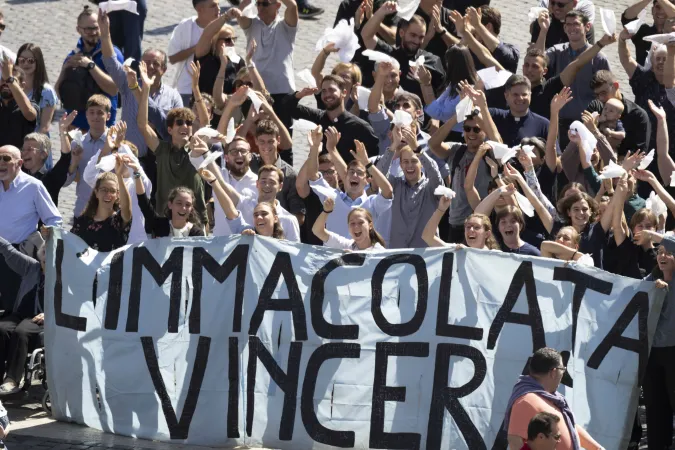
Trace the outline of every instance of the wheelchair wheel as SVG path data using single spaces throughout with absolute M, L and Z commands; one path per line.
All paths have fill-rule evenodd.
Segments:
M 42 407 L 44 411 L 51 415 L 52 410 L 51 405 L 49 390 L 46 390 L 43 396 L 42 401 Z

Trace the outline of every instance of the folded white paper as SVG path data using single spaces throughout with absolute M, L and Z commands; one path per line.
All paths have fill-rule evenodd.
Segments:
M 409 66 L 412 68 L 417 68 L 424 65 L 425 59 L 424 55 L 420 55 L 415 61 L 409 61 Z
M 410 21 L 413 16 L 419 7 L 420 3 L 420 0 L 414 0 L 404 6 L 399 6 L 397 9 L 397 15 L 406 21 Z
M 636 34 L 641 26 L 646 23 L 647 10 L 645 9 L 639 13 L 637 19 L 630 22 L 624 25 L 624 28 L 632 35 Z
M 483 82 L 486 90 L 497 88 L 503 86 L 506 82 L 513 74 L 506 70 L 497 71 L 495 67 L 493 66 L 488 68 L 477 71 L 478 75 Z
M 668 210 L 666 205 L 660 197 L 652 190 L 649 197 L 646 201 L 646 208 L 650 210 L 658 217 L 662 215 L 666 215 Z
M 110 0 L 112 1 L 103 2 L 99 3 L 98 8 L 105 12 L 124 11 L 130 12 L 134 14 L 138 14 L 136 1 L 124 0 Z
M 610 160 L 609 162 L 603 169 L 597 178 L 602 180 L 607 179 L 619 178 L 626 174 L 626 172 L 624 168 Z
M 534 148 L 536 148 L 532 145 L 521 145 L 519 148 L 527 155 L 531 158 L 535 158 L 536 156 L 535 152 L 534 154 Z
M 521 194 L 517 191 L 515 191 L 514 194 L 517 202 L 522 212 L 529 217 L 533 217 L 535 213 L 535 210 L 532 204 L 525 196 Z
M 471 97 L 467 96 L 463 99 L 456 105 L 455 110 L 457 121 L 459 123 L 463 123 L 468 115 L 472 114 L 474 107 Z
M 260 113 L 260 108 L 263 102 L 262 101 L 258 96 L 257 94 L 253 89 L 249 89 L 247 95 L 248 97 L 251 101 L 256 113 Z
M 407 112 L 399 109 L 395 111 L 393 121 L 392 119 L 392 124 L 400 128 L 409 126 L 413 121 L 413 117 Z
M 655 149 L 652 149 L 644 158 L 641 162 L 638 167 L 639 170 L 643 170 L 647 169 L 652 162 L 653 162 L 655 154 Z
M 488 140 L 487 143 L 492 147 L 495 158 L 501 161 L 503 166 L 509 159 L 513 158 L 516 154 L 516 148 L 510 148 L 506 145 L 493 141 Z
M 226 131 L 226 140 L 225 140 L 227 144 L 231 143 L 236 135 L 236 132 L 234 118 L 230 118 Z
M 303 132 L 307 132 L 313 130 L 318 126 L 314 123 L 310 121 L 303 119 L 296 119 L 291 127 L 293 130 L 301 133 Z
M 660 44 L 667 44 L 671 42 L 675 42 L 675 31 L 667 34 L 656 34 L 648 36 L 643 37 L 643 40 Z
M 452 199 L 456 196 L 456 193 L 451 189 L 444 186 L 437 186 L 434 192 L 434 195 L 439 196 L 443 196 L 451 200 Z
M 208 127 L 203 127 L 198 130 L 193 135 L 198 136 L 205 140 L 209 140 L 216 139 L 219 135 L 218 131 L 214 129 L 207 126 Z
M 105 172 L 110 172 L 114 170 L 116 165 L 116 158 L 114 154 L 113 154 L 102 157 L 100 160 L 95 166 L 97 170 Z
M 600 7 L 600 11 L 601 19 L 603 28 L 606 34 L 612 36 L 616 31 L 616 19 L 614 11 Z
M 359 41 L 357 36 L 354 31 L 353 19 L 348 21 L 342 18 L 334 28 L 326 28 L 323 34 L 317 42 L 315 50 L 320 51 L 329 43 L 333 43 L 338 50 L 338 58 L 343 62 L 350 62 L 353 58 L 356 51 L 359 47 Z
M 575 121 L 571 124 L 570 129 L 571 131 L 579 135 L 582 142 L 584 143 L 583 148 L 579 149 L 580 153 L 584 157 L 586 162 L 590 164 L 593 152 L 597 145 L 597 139 L 593 135 L 581 121 Z
M 214 151 L 216 152 L 211 152 L 207 154 L 207 156 L 201 163 L 198 167 L 198 171 L 205 168 L 210 164 L 215 161 L 223 155 L 223 151 Z
M 78 129 L 76 129 L 69 131 L 68 134 L 73 142 L 76 142 L 78 146 L 82 147 L 83 143 L 83 139 L 84 137 L 82 132 Z
M 361 86 L 357 86 L 357 92 L 359 109 L 363 111 L 368 111 L 368 102 L 371 92 L 371 90 L 367 88 Z
M 376 63 L 382 62 L 386 62 L 395 63 L 395 59 L 388 55 L 384 53 L 372 50 L 366 50 L 361 53 L 370 60 Z
M 124 61 L 123 66 L 130 67 L 134 60 L 134 58 L 129 57 Z
M 596 264 L 595 263 L 591 255 L 587 254 L 582 254 L 582 256 L 574 262 L 577 264 L 589 266 L 593 266 Z
M 546 11 L 548 11 L 548 9 L 543 7 L 531 7 L 528 13 L 528 24 L 537 20 L 541 12 Z
M 250 19 L 254 19 L 259 16 L 258 15 L 257 6 L 255 1 L 251 1 L 251 2 L 247 7 L 242 10 L 242 16 Z
M 316 81 L 313 75 L 312 74 L 310 69 L 304 69 L 304 70 L 297 72 L 296 75 L 300 80 L 307 84 L 308 87 L 313 88 L 317 88 Z
M 241 56 L 237 55 L 235 47 L 227 46 L 225 48 L 225 54 L 230 61 L 234 64 L 238 64 L 241 60 Z

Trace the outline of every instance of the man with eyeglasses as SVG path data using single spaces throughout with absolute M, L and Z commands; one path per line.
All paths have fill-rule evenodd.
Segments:
M 87 5 L 77 18 L 77 30 L 80 35 L 77 45 L 77 51 L 73 50 L 68 55 L 63 65 L 58 79 L 54 86 L 63 101 L 65 95 L 61 89 L 61 84 L 74 84 L 82 75 L 75 68 L 84 68 L 87 72 L 86 76 L 93 78 L 94 84 L 98 89 L 85 94 L 89 96 L 98 93 L 103 93 L 110 99 L 111 105 L 110 116 L 106 126 L 110 126 L 115 123 L 118 104 L 118 88 L 106 70 L 103 61 L 103 56 L 101 49 L 100 31 L 96 12 Z M 78 110 L 78 114 L 71 125 L 84 131 L 89 130 L 85 110 Z M 123 57 L 120 51 L 116 49 L 116 56 L 119 62 L 123 63 Z M 66 109 L 68 113 L 73 109 Z
M 546 412 L 542 412 L 537 414 L 531 419 L 527 429 L 528 441 L 524 443 L 520 450 L 555 450 L 562 436 L 559 431 L 560 417 Z
M 21 147 L 25 136 L 35 130 L 39 109 L 38 105 L 27 97 L 23 89 L 25 82 L 25 74 L 21 68 L 13 66 L 13 61 L 5 59 L 2 63 L 0 83 L 0 145 L 12 145 L 16 147 Z
M 564 25 L 566 14 L 573 10 L 578 9 L 582 12 L 582 9 L 577 7 L 584 3 L 583 0 L 548 0 L 548 11 L 542 11 L 537 19 L 533 21 L 530 27 L 531 31 L 531 38 L 530 43 L 535 45 L 540 48 L 545 49 L 549 48 L 557 44 L 568 42 L 569 38 L 565 32 Z M 585 3 L 587 12 L 585 14 L 588 19 L 590 24 L 589 28 L 585 30 L 586 39 L 591 44 L 595 42 L 593 20 L 590 14 L 590 10 L 595 10 L 593 5 L 590 1 Z
M 515 386 L 508 402 L 504 422 L 504 428 L 508 433 L 508 440 L 509 450 L 520 450 L 526 441 L 530 441 L 529 425 L 534 416 L 540 413 L 548 413 L 557 417 L 566 426 L 560 426 L 558 434 L 560 435 L 556 448 L 560 450 L 572 450 L 578 448 L 582 448 L 590 450 L 599 450 L 603 447 L 595 441 L 585 429 L 576 423 L 568 402 L 562 394 L 556 391 L 566 371 L 561 354 L 553 348 L 544 347 L 534 352 L 529 361 L 529 374 L 520 376 Z
M 0 60 L 5 60 L 3 59 L 8 58 L 13 61 L 16 61 L 17 56 L 14 52 L 2 45 L 0 45 Z M 0 37 L 6 28 L 5 17 L 2 11 L 0 9 Z

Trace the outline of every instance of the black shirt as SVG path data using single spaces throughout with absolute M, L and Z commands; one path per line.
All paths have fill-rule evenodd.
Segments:
M 545 79 L 542 84 L 531 88 L 531 99 L 530 110 L 539 115 L 548 119 L 550 119 L 550 105 L 554 96 L 561 91 L 564 87 L 559 74 L 549 79 Z
M 443 41 L 442 34 L 435 34 L 426 46 L 425 50 L 441 58 L 443 58 L 448 48 L 447 44 Z M 452 34 L 456 35 L 454 23 L 450 19 L 450 10 L 444 7 L 441 7 L 440 16 L 441 25 Z M 425 13 L 422 8 L 418 8 L 415 14 L 423 18 L 426 24 L 428 32 L 431 22 L 431 17 Z M 396 36 L 396 45 L 400 47 L 401 39 L 400 30 L 405 21 L 399 21 Z
M 68 170 L 71 160 L 71 153 L 62 153 L 59 160 L 50 171 L 39 171 L 33 174 L 25 170 L 23 171 L 41 181 L 49 193 L 55 205 L 58 206 L 58 198 L 60 190 L 67 180 L 68 174 Z
M 354 140 L 360 140 L 365 146 L 369 156 L 375 156 L 379 154 L 379 140 L 374 131 L 369 123 L 346 111 L 339 116 L 333 122 L 329 117 L 327 111 L 301 105 L 298 104 L 299 100 L 293 94 L 286 96 L 282 102 L 282 108 L 290 114 L 293 119 L 304 119 L 322 126 L 324 130 L 332 126 L 336 128 L 339 133 L 341 133 L 341 137 L 337 145 L 337 150 L 347 164 L 354 159 L 350 152 L 354 148 Z M 324 134 L 323 141 L 325 149 L 326 139 Z
M 210 52 L 198 59 L 200 66 L 199 88 L 202 93 L 213 95 L 214 86 L 221 64 L 219 57 Z M 243 57 L 237 64 L 232 63 L 229 58 L 226 66 L 223 90 L 224 94 L 231 94 L 234 90 L 234 84 L 238 71 L 245 65 Z
M 314 191 L 310 189 L 310 193 L 309 196 L 303 199 L 305 206 L 306 214 L 304 223 L 301 227 L 301 242 L 306 244 L 322 246 L 325 243 L 312 232 L 312 228 L 315 222 L 323 210 L 323 205 L 320 199 Z
M 518 49 L 513 45 L 500 41 L 500 42 L 493 52 L 491 53 L 494 59 L 501 64 L 504 69 L 512 73 L 516 73 L 518 69 L 518 65 L 520 54 Z M 473 52 L 472 54 L 476 70 L 480 70 L 485 68 L 484 64 L 479 59 Z
M 647 111 L 621 94 L 624 110 L 620 118 L 626 132 L 626 136 L 618 148 L 618 153 L 621 157 L 626 154 L 628 150 L 634 153 L 638 148 L 646 152 L 650 149 L 649 144 L 651 133 L 651 125 Z M 604 106 L 599 100 L 595 100 L 589 104 L 588 110 L 591 112 L 601 112 Z
M 545 47 L 547 49 L 557 44 L 569 42 L 569 39 L 563 29 L 564 23 L 551 16 L 551 23 L 546 38 Z M 536 43 L 539 35 L 540 29 L 538 22 L 536 20 L 531 23 L 531 42 Z M 586 35 L 587 42 L 591 44 L 595 44 L 594 27 L 592 24 L 590 30 Z
M 530 111 L 525 116 L 518 118 L 513 117 L 509 110 L 490 108 L 489 111 L 494 122 L 502 138 L 504 144 L 513 147 L 519 145 L 522 139 L 528 137 L 538 137 L 546 141 L 548 136 L 549 120 Z
M 642 40 L 644 37 L 659 34 L 655 25 L 651 25 L 643 24 L 638 30 L 636 34 L 632 36 L 631 40 L 635 46 L 635 54 L 636 52 L 635 60 L 640 64 L 644 66 L 648 52 L 651 46 L 651 42 Z M 624 12 L 621 17 L 621 23 L 623 25 L 638 19 L 627 19 Z
M 651 248 L 646 250 L 633 242 L 633 236 L 630 232 L 625 238 L 621 245 L 617 246 L 613 237 L 609 242 L 605 254 L 605 265 L 604 269 L 615 274 L 637 279 L 642 279 L 651 273 L 656 264 L 657 252 L 657 248 Z
M 23 115 L 16 102 L 12 99 L 6 104 L 0 100 L 0 146 L 12 145 L 20 149 L 22 149 L 24 137 L 30 133 L 35 131 L 36 125 L 36 120 L 28 121 Z M 31 101 L 31 104 L 37 113 L 36 118 L 40 116 L 40 110 L 37 104 Z
M 464 15 L 468 7 L 473 6 L 474 8 L 478 8 L 484 5 L 490 5 L 490 0 L 443 0 L 443 6 L 451 10 L 455 10 L 459 12 Z

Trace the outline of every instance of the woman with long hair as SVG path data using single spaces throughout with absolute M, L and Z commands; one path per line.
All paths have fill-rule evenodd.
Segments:
M 358 207 L 351 210 L 347 216 L 348 228 L 352 238 L 351 240 L 326 229 L 326 222 L 329 216 L 333 211 L 335 204 L 334 200 L 327 197 L 323 204 L 323 210 L 312 227 L 312 231 L 318 238 L 322 240 L 327 247 L 357 251 L 378 250 L 382 250 L 386 247 L 384 240 L 374 227 L 374 222 L 371 213 L 366 209 Z
M 266 202 L 261 202 L 256 205 L 253 212 L 253 225 L 248 224 L 235 206 L 233 202 L 220 183 L 220 180 L 209 170 L 203 169 L 199 172 L 205 182 L 212 186 L 213 192 L 229 223 L 230 228 L 233 233 L 240 233 L 243 235 L 258 235 L 280 239 L 285 239 L 284 231 L 280 223 L 278 214 L 274 205 Z
M 131 227 L 132 215 L 131 199 L 123 178 L 123 174 L 127 169 L 121 156 L 116 154 L 116 160 L 115 174 L 108 172 L 99 175 L 89 200 L 82 214 L 74 220 L 74 224 L 71 231 L 80 237 L 92 248 L 100 252 L 108 252 L 126 245 Z
M 167 204 L 164 210 L 164 217 L 158 215 L 150 204 L 145 192 L 145 187 L 140 178 L 135 178 L 135 183 L 138 203 L 146 222 L 146 229 L 149 229 L 154 238 L 165 237 L 186 237 L 205 236 L 204 230 L 194 209 L 195 196 L 193 191 L 187 187 L 181 186 L 172 189 L 169 194 Z
M 48 135 L 51 124 L 58 101 L 58 97 L 56 91 L 49 83 L 48 75 L 42 51 L 40 47 L 31 43 L 25 43 L 19 49 L 15 63 L 25 72 L 25 81 L 24 91 L 29 99 L 36 103 L 39 107 L 40 113 L 36 122 L 36 131 Z M 51 151 L 45 164 L 48 170 L 53 166 Z

